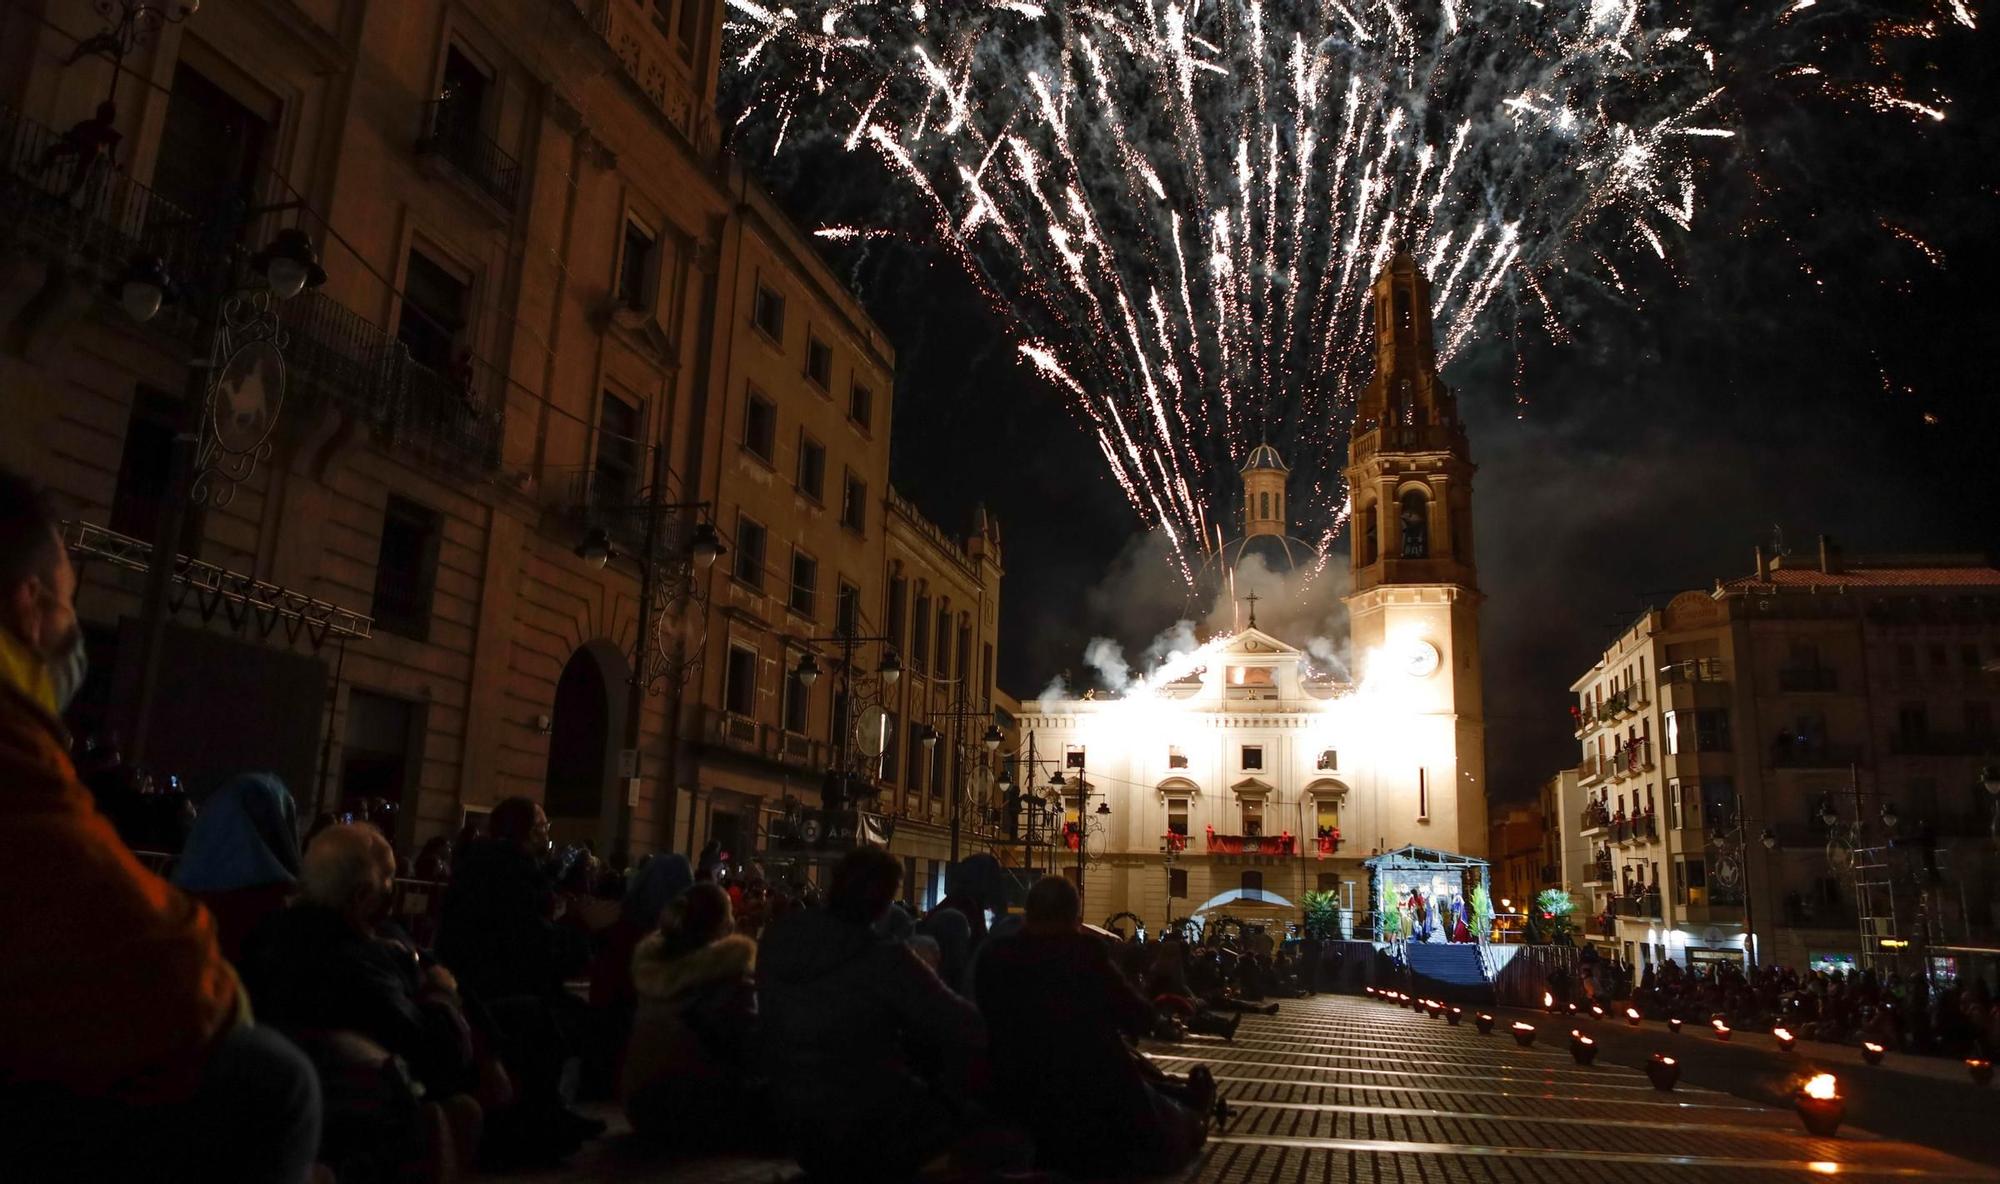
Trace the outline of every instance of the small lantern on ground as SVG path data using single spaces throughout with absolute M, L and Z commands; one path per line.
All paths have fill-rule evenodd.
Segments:
M 1480 1012 L 1475 1014 L 1475 1025 L 1479 1033 L 1483 1036 L 1487 1036 L 1491 1034 L 1495 1024 L 1495 1017 L 1489 1013 Z
M 1462 1019 L 1462 1009 L 1452 1005 L 1445 1013 L 1445 1017 L 1450 1026 L 1459 1026 Z
M 1795 1049 L 1796 1036 L 1786 1028 L 1780 1026 L 1773 1029 L 1773 1036 L 1782 1051 L 1791 1052 Z
M 1569 1051 L 1577 1064 L 1587 1066 L 1593 1063 L 1598 1050 L 1596 1042 L 1590 1037 L 1585 1035 L 1579 1030 L 1573 1029 L 1570 1034 Z
M 1625 1012 L 1626 1021 L 1629 1027 L 1636 1027 L 1640 1026 L 1642 1017 L 1639 1010 L 1632 1007 L 1628 1007 Z
M 1523 1048 L 1532 1047 L 1536 1034 L 1535 1026 L 1517 1020 L 1511 1026 L 1511 1031 L 1518 1045 Z
M 1988 1059 L 1980 1058 L 1967 1058 L 1966 1064 L 1970 1078 L 1978 1086 L 1985 1087 L 1991 1083 L 1994 1073 L 1992 1062 Z
M 1880 1065 L 1885 1055 L 1885 1047 L 1875 1042 L 1869 1041 L 1862 1044 L 1862 1058 L 1868 1065 Z
M 1806 1129 L 1816 1136 L 1829 1137 L 1835 1134 L 1845 1117 L 1846 1101 L 1839 1095 L 1835 1078 L 1831 1074 L 1821 1073 L 1809 1078 L 1795 1096 L 1795 1107 Z
M 1718 1040 L 1726 1042 L 1732 1038 L 1733 1030 L 1720 1018 L 1711 1021 L 1712 1028 Z
M 1680 1066 L 1675 1058 L 1659 1053 L 1654 1053 L 1644 1067 L 1644 1071 L 1655 1089 L 1662 1092 L 1671 1092 L 1680 1077 Z
M 1671 1034 L 1678 1035 L 1684 1022 L 1678 1017 L 1672 1017 L 1667 1022 Z

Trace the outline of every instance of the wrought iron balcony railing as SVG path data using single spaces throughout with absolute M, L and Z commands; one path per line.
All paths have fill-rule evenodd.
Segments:
M 422 104 L 422 127 L 416 147 L 418 151 L 444 160 L 508 210 L 514 210 L 519 190 L 521 171 L 518 162 L 481 129 L 477 111 L 461 101 L 450 99 L 437 99 Z

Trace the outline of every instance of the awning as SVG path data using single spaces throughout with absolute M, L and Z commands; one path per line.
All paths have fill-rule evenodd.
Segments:
M 1218 894 L 1193 910 L 1193 914 L 1200 914 L 1229 904 L 1242 904 L 1257 907 L 1284 909 L 1296 909 L 1296 905 L 1278 894 L 1264 890 L 1238 888 Z

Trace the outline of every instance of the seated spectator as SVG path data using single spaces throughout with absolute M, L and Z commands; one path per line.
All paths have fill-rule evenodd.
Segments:
M 753 1077 L 757 1012 L 754 977 L 757 947 L 751 939 L 734 933 L 728 896 L 711 882 L 696 885 L 670 909 L 662 929 L 643 939 L 635 953 L 632 972 L 639 1002 L 625 1063 L 622 1092 L 633 1129 L 643 1136 L 681 1149 L 706 1151 L 751 1146 L 759 1141 L 766 1109 L 762 1090 Z
M 634 953 L 641 941 L 658 930 L 664 911 L 686 893 L 695 880 L 688 857 L 672 853 L 650 857 L 643 865 L 621 901 L 619 917 L 605 930 L 600 950 L 592 961 L 590 1002 L 594 1008 L 631 1008 L 635 999 L 632 970 Z
M 982 965 L 977 1002 L 990 1030 L 994 1098 L 1005 1115 L 1025 1125 L 1034 1137 L 1039 1168 L 1088 1177 L 1167 1174 L 1181 1170 L 1200 1152 L 1216 1088 L 1206 1069 L 1199 1068 L 1176 1098 L 1125 1041 L 1151 1032 L 1155 1011 L 1112 964 L 1106 944 L 1081 928 L 1080 898 L 1067 878 L 1046 876 L 1033 886 L 1026 901 L 1026 927 L 1020 935 L 995 945 Z
M 831 1179 L 882 1180 L 906 1178 L 935 1157 L 986 1162 L 1020 1156 L 963 1102 L 972 1067 L 985 1048 L 985 1029 L 976 1010 L 942 984 L 905 945 L 878 930 L 898 891 L 902 865 L 880 849 L 861 848 L 845 855 L 833 873 L 825 908 L 793 912 L 769 928 L 757 968 L 761 1025 L 760 1062 L 771 1085 L 775 1114 L 808 1172 Z M 918 1074 L 918 1062 L 941 1067 L 932 1080 Z
M 8 1132 L 0 1174 L 19 1180 L 182 1180 L 298 1183 L 309 1178 L 320 1133 L 320 1089 L 310 1062 L 274 1029 L 252 1026 L 237 978 L 218 948 L 213 918 L 200 905 L 142 867 L 95 808 L 70 763 L 61 713 L 83 683 L 83 641 L 73 602 L 76 580 L 52 518 L 30 485 L 0 471 L 0 807 L 8 857 L 0 862 L 0 896 L 11 914 L 0 961 L 0 1123 Z
M 517 1103 L 504 1115 L 494 1115 L 484 1146 L 490 1164 L 544 1163 L 567 1156 L 585 1139 L 602 1133 L 603 1124 L 570 1111 L 560 1090 L 566 1065 L 577 1052 L 584 1003 L 568 992 L 565 980 L 582 969 L 589 951 L 574 931 L 557 925 L 557 898 L 539 860 L 550 850 L 548 823 L 540 805 L 518 796 L 499 803 L 488 818 L 490 837 L 475 840 L 461 851 L 444 899 L 437 952 L 456 977 L 517 1086 Z
M 1159 943 L 1144 985 L 1144 993 L 1153 999 L 1155 1007 L 1178 1020 L 1191 1032 L 1232 1040 L 1241 1022 L 1240 1014 L 1226 1019 L 1208 1008 L 1190 984 L 1186 971 L 1186 943 L 1176 936 L 1170 936 Z
M 402 1060 L 430 1103 L 439 1105 L 454 1135 L 455 1160 L 467 1163 L 475 1149 L 482 1111 L 471 1095 L 477 1082 L 470 1034 L 453 979 L 442 966 L 421 967 L 406 947 L 379 940 L 375 929 L 394 892 L 394 854 L 388 843 L 371 825 L 351 824 L 332 827 L 314 840 L 304 857 L 299 900 L 262 923 L 245 942 L 244 980 L 259 1015 L 313 1053 L 325 1079 L 354 1087 L 353 1063 L 334 1055 L 343 1047 L 325 1038 L 334 1033 L 349 1033 Z M 369 1088 L 367 1098 L 329 1094 L 328 1147 L 336 1144 L 335 1132 L 374 1131 L 380 1114 L 340 1114 L 341 1104 L 362 1101 L 371 1111 L 415 1109 Z M 353 1156 L 372 1157 L 375 1149 L 363 1146 L 329 1156 L 344 1183 L 362 1174 L 345 1166 Z M 393 1091 L 395 1075 L 376 1072 L 370 1085 Z M 442 1148 L 422 1148 L 435 1157 Z
M 238 962 L 244 937 L 266 917 L 282 909 L 293 892 L 301 861 L 293 799 L 281 780 L 268 772 L 237 776 L 218 789 L 199 810 L 195 824 L 173 874 L 173 884 L 205 904 L 217 920 L 218 936 L 224 956 Z

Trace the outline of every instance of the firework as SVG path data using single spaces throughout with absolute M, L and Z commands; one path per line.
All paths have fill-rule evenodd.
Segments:
M 921 215 L 913 230 L 955 257 L 1017 329 L 1022 361 L 1072 398 L 1130 503 L 1171 540 L 1183 574 L 1192 579 L 1217 535 L 1210 512 L 1246 449 L 1268 438 L 1294 458 L 1296 491 L 1325 548 L 1338 533 L 1345 497 L 1338 475 L 1352 403 L 1372 362 L 1364 338 L 1368 283 L 1398 249 L 1409 250 L 1430 275 L 1441 362 L 1463 350 L 1481 324 L 1517 318 L 1564 336 L 1556 291 L 1589 284 L 1624 293 L 1627 257 L 1671 266 L 1672 244 L 1696 222 L 1704 172 L 1741 132 L 1737 91 L 1781 85 L 1922 122 L 1946 117 L 1942 98 L 1909 93 L 1892 71 L 1861 79 L 1816 64 L 1809 49 L 1852 10 L 1836 0 L 1679 7 L 1626 0 L 1184 0 L 1046 0 L 807 0 L 782 6 L 731 0 L 725 27 L 745 133 L 779 150 L 807 126 L 883 163 Z M 1950 0 L 1864 25 L 1872 38 L 1928 38 L 1975 22 L 1969 6 Z

